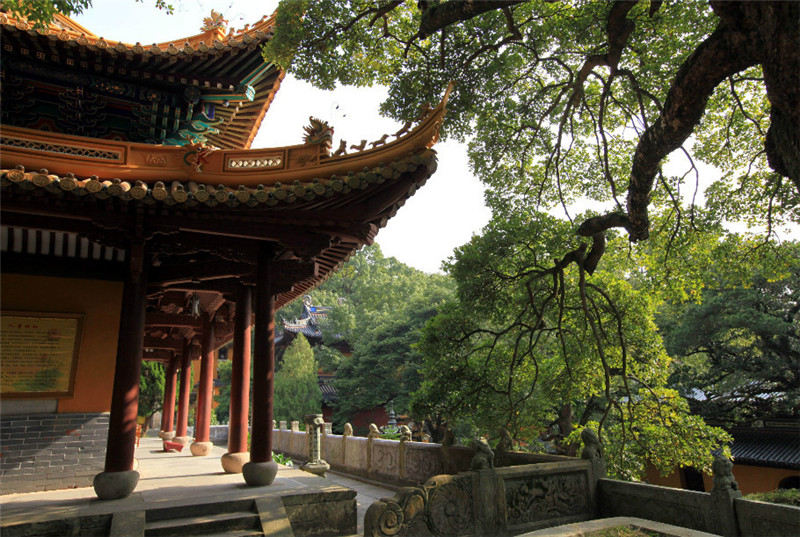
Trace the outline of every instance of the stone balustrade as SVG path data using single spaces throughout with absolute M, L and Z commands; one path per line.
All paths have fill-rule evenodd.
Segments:
M 453 474 L 468 470 L 474 453 L 473 448 L 408 441 L 403 441 L 354 436 L 349 434 L 339 435 L 331 434 L 327 423 L 322 440 L 322 459 L 330 465 L 331 469 L 400 486 L 423 483 L 432 476 L 443 474 Z M 299 430 L 299 421 L 288 424 L 281 421 L 279 427 L 273 429 L 273 450 L 292 458 L 305 461 L 309 460 L 307 433 Z M 500 456 L 497 462 L 498 466 L 565 461 L 574 459 L 560 456 L 512 452 Z

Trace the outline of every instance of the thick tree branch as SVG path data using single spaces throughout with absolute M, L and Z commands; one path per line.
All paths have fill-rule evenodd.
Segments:
M 680 67 L 669 90 L 662 112 L 653 125 L 644 132 L 637 146 L 633 159 L 627 205 L 630 227 L 629 231 L 632 242 L 649 238 L 649 220 L 648 209 L 650 195 L 660 162 L 670 153 L 681 145 L 693 131 L 705 110 L 708 99 L 716 87 L 729 76 L 759 62 L 759 52 L 753 42 L 756 37 L 731 26 L 723 19 L 717 28 L 689 57 Z
M 419 31 L 417 37 L 423 39 L 444 28 L 455 23 L 468 20 L 487 12 L 501 9 L 525 2 L 528 0 L 452 0 L 439 3 L 435 3 L 428 0 L 420 0 L 418 4 L 422 14 Z

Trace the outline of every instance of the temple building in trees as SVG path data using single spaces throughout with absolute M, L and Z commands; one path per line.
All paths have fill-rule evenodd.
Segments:
M 200 34 L 182 40 L 150 45 L 123 43 L 99 37 L 63 15 L 46 29 L 36 30 L 28 23 L 0 13 L 2 36 L 2 115 L 0 177 L 2 184 L 2 493 L 90 485 L 101 499 L 124 497 L 135 489 L 139 474 L 133 470 L 139 373 L 143 359 L 164 362 L 168 371 L 162 436 L 189 444 L 197 456 L 208 452 L 213 352 L 233 339 L 233 368 L 229 446 L 222 463 L 227 472 L 242 472 L 248 485 L 270 484 L 277 468 L 272 461 L 272 389 L 276 309 L 303 295 L 327 278 L 358 248 L 373 241 L 377 232 L 436 170 L 436 156 L 431 147 L 436 142 L 447 98 L 381 141 L 331 152 L 332 128 L 313 119 L 302 145 L 252 150 L 252 141 L 285 75 L 281 69 L 263 61 L 259 46 L 270 39 L 275 21 L 269 16 L 238 31 L 228 30 L 219 16 L 207 18 Z M 200 366 L 200 387 L 194 439 L 187 438 L 188 377 L 192 362 Z M 248 421 L 251 326 L 254 331 L 252 420 Z M 182 380 L 174 424 L 172 407 L 178 375 Z M 46 463 L 50 454 L 63 456 L 64 468 Z M 252 426 L 252 443 L 247 449 L 247 426 Z

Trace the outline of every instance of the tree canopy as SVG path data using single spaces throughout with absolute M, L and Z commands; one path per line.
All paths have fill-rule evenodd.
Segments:
M 281 365 L 275 373 L 274 388 L 274 419 L 289 421 L 296 420 L 301 422 L 306 414 L 317 414 L 321 412 L 321 395 L 318 385 L 317 370 L 313 352 L 307 340 L 303 335 L 299 334 L 292 342 L 283 355 L 283 360 Z
M 424 381 L 414 403 L 418 411 L 446 411 L 484 424 L 509 425 L 518 436 L 551 420 L 570 427 L 573 406 L 580 424 L 604 428 L 616 475 L 636 475 L 635 461 L 646 454 L 664 470 L 676 464 L 707 464 L 709 448 L 726 437 L 689 413 L 688 403 L 666 384 L 671 362 L 654 322 L 654 313 L 666 303 L 702 303 L 710 274 L 744 282 L 748 256 L 775 258 L 777 232 L 800 221 L 800 4 L 785 2 L 719 2 L 484 0 L 373 1 L 285 0 L 280 4 L 276 37 L 265 46 L 265 57 L 318 86 L 386 84 L 390 94 L 381 111 L 401 121 L 416 116 L 421 101 L 436 102 L 450 80 L 454 82 L 443 134 L 468 142 L 471 168 L 484 183 L 493 219 L 481 236 L 460 248 L 447 268 L 458 284 L 458 299 L 431 322 L 419 347 L 425 355 Z M 727 236 L 724 228 L 734 221 L 752 226 L 762 239 Z

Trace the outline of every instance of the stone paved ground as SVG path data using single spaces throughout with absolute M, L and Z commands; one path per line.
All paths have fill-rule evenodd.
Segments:
M 307 488 L 338 489 L 342 486 L 357 490 L 358 533 L 363 535 L 363 516 L 370 504 L 379 498 L 393 496 L 394 490 L 359 481 L 343 475 L 330 473 L 328 479 L 324 480 L 296 469 L 281 467 L 274 484 L 258 492 L 246 486 L 240 474 L 224 474 L 219 459 L 227 450 L 221 446 L 214 446 L 212 454 L 206 457 L 192 457 L 187 446 L 181 453 L 164 453 L 159 438 L 142 438 L 136 453 L 141 478 L 134 494 L 128 498 L 105 502 L 97 500 L 92 487 L 40 492 L 0 495 L 0 509 L 3 525 L 71 516 L 78 512 L 114 512 L 140 509 L 144 505 L 169 506 L 173 503 L 211 495 L 220 500 L 230 495 L 237 496 L 244 494 L 259 493 L 279 494 L 289 489 Z
M 394 496 L 396 490 L 377 485 L 361 481 L 345 475 L 332 472 L 329 472 L 325 478 L 335 483 L 357 491 L 357 495 L 358 535 L 363 535 L 363 526 L 364 516 L 370 505 L 381 498 Z

